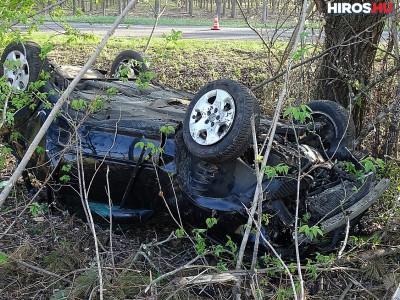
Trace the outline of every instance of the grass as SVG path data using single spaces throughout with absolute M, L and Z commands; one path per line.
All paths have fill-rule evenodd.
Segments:
M 191 18 L 179 18 L 161 17 L 158 23 L 159 25 L 172 26 L 211 26 L 213 21 L 212 19 L 208 20 L 203 20 Z M 112 23 L 116 20 L 116 16 L 65 16 L 60 19 L 66 22 L 82 22 L 92 24 L 107 24 Z M 128 17 L 121 23 L 129 25 L 154 25 L 154 18 L 148 17 Z M 241 27 L 248 27 L 244 20 L 240 20 L 226 19 L 224 18 L 219 20 L 220 26 Z M 250 22 L 254 27 L 261 28 L 275 28 L 277 24 L 271 23 L 263 24 L 259 22 Z M 283 24 L 282 28 L 286 29 L 295 27 L 291 24 Z M 45 15 L 44 20 L 49 21 L 53 21 L 53 19 Z
M 222 78 L 229 78 L 241 82 L 249 87 L 256 85 L 271 76 L 271 70 L 276 68 L 270 64 L 276 64 L 267 54 L 261 41 L 227 41 L 179 40 L 175 43 L 169 42 L 162 38 L 154 38 L 147 53 L 152 62 L 152 70 L 155 74 L 159 82 L 176 89 L 196 92 L 208 82 Z M 42 45 L 49 42 L 55 45 L 54 50 L 48 55 L 59 64 L 83 66 L 94 51 L 101 37 L 93 35 L 90 39 L 86 38 L 78 39 L 72 42 L 68 42 L 68 37 L 64 35 L 55 35 L 51 36 L 41 33 L 35 33 L 25 38 L 33 40 Z M 143 51 L 148 38 L 111 38 L 106 47 L 97 60 L 94 67 L 99 69 L 108 70 L 113 60 L 119 52 L 129 49 Z M 271 87 L 268 91 L 261 89 L 257 91 L 256 95 L 261 102 L 266 103 L 265 109 L 270 110 L 277 96 L 276 89 Z M 274 51 L 277 57 L 281 56 L 287 43 L 277 41 L 274 46 Z
M 167 53 L 170 50 L 181 50 L 186 52 L 193 53 L 204 51 L 212 51 L 223 56 L 228 54 L 230 50 L 245 51 L 258 53 L 263 51 L 264 47 L 260 41 L 225 41 L 203 40 L 179 40 L 175 43 L 167 43 L 165 39 L 161 38 L 153 38 L 149 53 L 161 51 L 164 47 Z M 26 39 L 34 41 L 42 45 L 49 42 L 56 45 L 60 45 L 67 44 L 79 50 L 79 47 L 83 45 L 90 45 L 95 46 L 101 41 L 101 36 L 97 35 L 91 35 L 90 38 L 78 39 L 68 43 L 69 37 L 65 35 L 52 35 L 41 33 L 35 33 L 26 36 Z M 107 44 L 106 49 L 131 49 L 142 50 L 147 42 L 148 38 L 146 36 L 141 38 L 111 38 Z M 283 47 L 286 43 L 277 42 L 276 47 L 278 49 Z

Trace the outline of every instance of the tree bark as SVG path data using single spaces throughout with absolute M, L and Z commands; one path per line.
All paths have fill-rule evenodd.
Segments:
M 221 17 L 222 11 L 222 1 L 220 0 L 216 0 L 216 13 L 219 19 Z
M 188 11 L 190 16 L 193 17 L 193 0 L 188 0 L 189 4 L 188 2 L 189 6 Z
M 262 13 L 262 23 L 264 23 L 265 25 L 267 18 L 267 0 L 263 0 Z
M 118 0 L 119 14 L 121 14 L 123 10 L 123 0 Z
M 272 10 L 272 13 L 275 13 L 277 9 L 277 1 L 276 0 L 272 0 L 272 8 L 271 6 Z
M 154 9 L 154 13 L 156 17 L 159 15 L 160 11 L 160 2 L 159 0 L 155 0 Z
M 335 45 L 344 44 L 342 47 L 335 48 L 323 57 L 322 61 L 317 71 L 315 94 L 316 99 L 323 99 L 336 101 L 346 108 L 352 105 L 352 111 L 357 134 L 361 129 L 366 109 L 366 103 L 363 97 L 356 103 L 351 103 L 351 99 L 356 95 L 362 91 L 363 86 L 367 85 L 370 78 L 373 63 L 377 49 L 376 46 L 379 42 L 383 29 L 384 23 L 381 22 L 383 15 L 379 14 L 363 15 L 350 14 L 348 15 L 326 15 L 325 34 L 325 50 Z M 326 5 L 324 1 L 321 1 L 316 5 L 326 13 Z M 358 2 L 353 0 L 349 2 Z
M 397 80 L 396 99 L 393 105 L 393 108 L 390 115 L 389 121 L 389 126 L 386 141 L 385 154 L 392 156 L 398 157 L 399 143 L 400 119 L 400 73 L 397 73 Z M 392 35 L 394 50 L 395 57 L 397 61 L 396 63 L 399 64 L 400 53 L 399 53 L 397 21 L 394 17 L 391 20 L 391 31 Z
M 76 13 L 76 0 L 73 0 L 72 3 L 72 12 L 74 16 Z
M 235 18 L 236 12 L 236 0 L 231 0 L 231 18 Z

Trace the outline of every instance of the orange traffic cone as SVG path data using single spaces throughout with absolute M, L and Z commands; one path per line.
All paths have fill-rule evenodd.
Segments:
M 213 28 L 210 29 L 212 30 L 220 30 L 219 26 L 218 15 L 215 15 L 214 17 L 213 24 Z

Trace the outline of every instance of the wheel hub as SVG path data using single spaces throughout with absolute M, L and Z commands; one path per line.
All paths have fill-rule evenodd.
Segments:
M 198 100 L 191 113 L 191 118 L 189 124 L 189 130 L 192 137 L 195 142 L 201 145 L 211 145 L 220 141 L 229 131 L 233 123 L 235 116 L 235 103 L 233 98 L 227 91 L 220 89 L 215 89 L 206 93 Z
M 214 122 L 215 121 L 217 117 L 216 114 L 211 114 L 208 119 L 210 122 Z
M 4 74 L 6 75 L 7 79 L 9 85 L 15 88 L 16 91 L 24 91 L 28 87 L 29 79 L 29 65 L 26 56 L 21 52 L 17 50 L 14 50 L 7 55 L 4 66 Z

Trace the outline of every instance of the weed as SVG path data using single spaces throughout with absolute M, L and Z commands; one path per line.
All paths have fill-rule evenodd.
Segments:
M 48 211 L 49 209 L 47 203 L 42 203 L 34 202 L 29 206 L 29 210 L 31 214 L 33 217 L 37 217 L 43 215 L 45 215 Z

